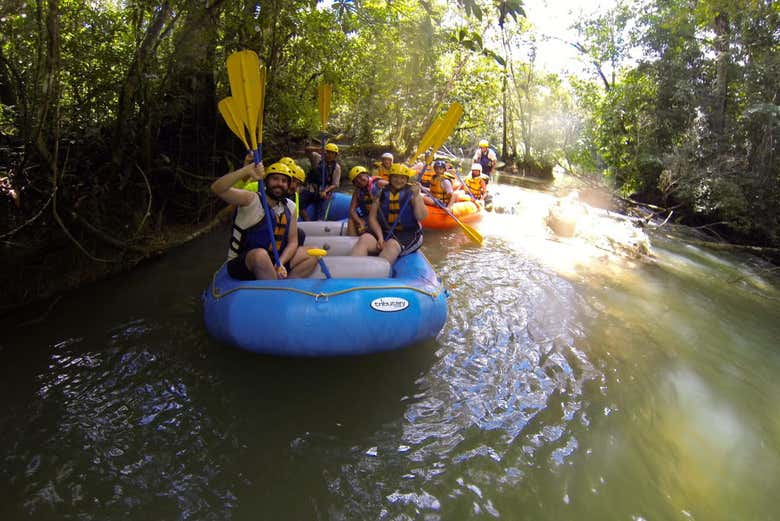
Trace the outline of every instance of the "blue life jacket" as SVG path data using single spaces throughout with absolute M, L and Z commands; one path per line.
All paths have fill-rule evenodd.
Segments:
M 395 226 L 394 231 L 409 230 L 415 230 L 420 229 L 421 225 L 414 215 L 414 209 L 410 200 L 412 193 L 410 187 L 405 187 L 396 193 L 392 193 L 388 185 L 379 192 L 380 203 L 378 215 L 378 219 L 384 231 L 388 231 L 397 219 L 399 223 Z
M 492 148 L 488 148 L 488 150 L 484 153 L 480 151 L 479 163 L 482 167 L 482 171 L 487 175 L 490 171 L 490 165 L 491 161 L 489 157 L 488 157 L 491 151 L 496 152 Z
M 272 252 L 271 239 L 265 219 L 269 216 L 265 216 L 260 221 L 249 227 L 244 229 L 240 227 L 236 224 L 234 219 L 233 226 L 233 230 L 238 232 L 238 238 L 232 233 L 230 248 L 239 255 L 253 249 L 260 248 L 266 249 L 270 253 Z M 272 208 L 269 208 L 272 227 L 274 231 L 273 239 L 276 243 L 277 251 L 281 252 L 285 248 L 288 243 L 288 235 L 291 219 L 291 212 L 285 203 L 287 199 L 283 199 L 284 212 L 278 219 Z

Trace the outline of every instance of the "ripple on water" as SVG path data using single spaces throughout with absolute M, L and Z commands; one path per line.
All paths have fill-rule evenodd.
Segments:
M 576 347 L 577 331 L 582 329 L 575 316 L 576 295 L 570 283 L 543 270 L 517 252 L 496 242 L 481 250 L 465 249 L 451 252 L 436 270 L 450 284 L 449 317 L 438 341 L 437 361 L 417 382 L 420 392 L 408 399 L 394 450 L 380 454 L 385 518 L 390 519 L 446 519 L 453 515 L 501 515 L 494 496 L 499 491 L 520 485 L 528 468 L 541 465 L 547 467 L 563 464 L 580 446 L 568 427 L 571 422 L 587 422 L 582 416 L 582 383 L 598 377 L 586 354 Z M 397 468 L 397 475 L 388 480 L 388 470 Z M 373 482 L 370 477 L 362 476 L 364 483 Z
M 24 422 L 15 422 L 13 431 L 5 434 L 13 440 L 3 460 L 0 471 L 24 489 L 13 491 L 25 498 L 22 507 L 27 515 L 42 515 L 55 510 L 61 518 L 76 514 L 81 519 L 132 518 L 135 510 L 168 518 L 186 518 L 229 509 L 236 503 L 229 484 L 219 479 L 221 469 L 220 460 L 228 450 L 205 451 L 225 442 L 225 436 L 216 432 L 189 391 L 201 376 L 160 350 L 144 349 L 150 336 L 159 333 L 152 324 L 136 321 L 116 328 L 108 335 L 102 350 L 88 350 L 80 338 L 59 342 L 53 347 L 46 368 L 37 375 L 37 395 L 18 415 L 26 417 Z M 13 478 L 23 473 L 23 481 Z

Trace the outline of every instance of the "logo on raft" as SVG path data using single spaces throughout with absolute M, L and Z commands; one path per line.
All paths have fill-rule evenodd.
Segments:
M 371 308 L 378 311 L 385 312 L 394 312 L 406 309 L 409 305 L 408 301 L 399 297 L 382 297 L 372 301 L 370 304 Z

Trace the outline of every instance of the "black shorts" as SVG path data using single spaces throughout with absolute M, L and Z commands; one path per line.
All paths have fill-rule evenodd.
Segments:
M 402 230 L 400 231 L 394 230 L 389 238 L 395 239 L 401 247 L 400 257 L 411 253 L 419 249 L 423 242 L 423 235 L 421 230 Z
M 246 267 L 245 259 L 247 252 L 245 252 L 227 262 L 227 270 L 230 277 L 239 280 L 256 280 L 255 274 Z M 285 264 L 285 268 L 289 273 L 291 270 L 289 263 Z M 270 254 L 272 262 L 273 262 L 273 254 Z

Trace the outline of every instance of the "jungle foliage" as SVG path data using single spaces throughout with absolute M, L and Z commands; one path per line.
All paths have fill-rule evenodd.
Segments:
M 651 0 L 630 4 L 623 2 L 578 24 L 580 39 L 571 43 L 582 55 L 583 75 L 563 78 L 536 62 L 537 39 L 520 0 L 335 0 L 236 1 L 142 0 L 8 0 L 0 6 L 0 228 L 6 277 L 19 275 L 13 266 L 46 269 L 45 254 L 71 254 L 82 262 L 111 264 L 158 247 L 154 239 L 174 226 L 207 222 L 221 207 L 207 189 L 212 180 L 237 164 L 244 153 L 215 110 L 218 100 L 229 94 L 224 64 L 229 53 L 246 48 L 256 50 L 270 71 L 265 100 L 265 156 L 299 155 L 303 145 L 318 141 L 316 86 L 325 81 L 335 85 L 329 124 L 330 137 L 360 161 L 373 159 L 379 149 L 408 155 L 427 126 L 454 101 L 462 102 L 467 111 L 448 144 L 469 154 L 478 138 L 489 138 L 507 163 L 550 169 L 555 163 L 576 174 L 605 174 L 617 189 L 639 193 L 690 218 L 724 222 L 729 229 L 766 244 L 779 244 L 780 173 L 776 154 L 780 108 L 779 5 L 768 0 Z

